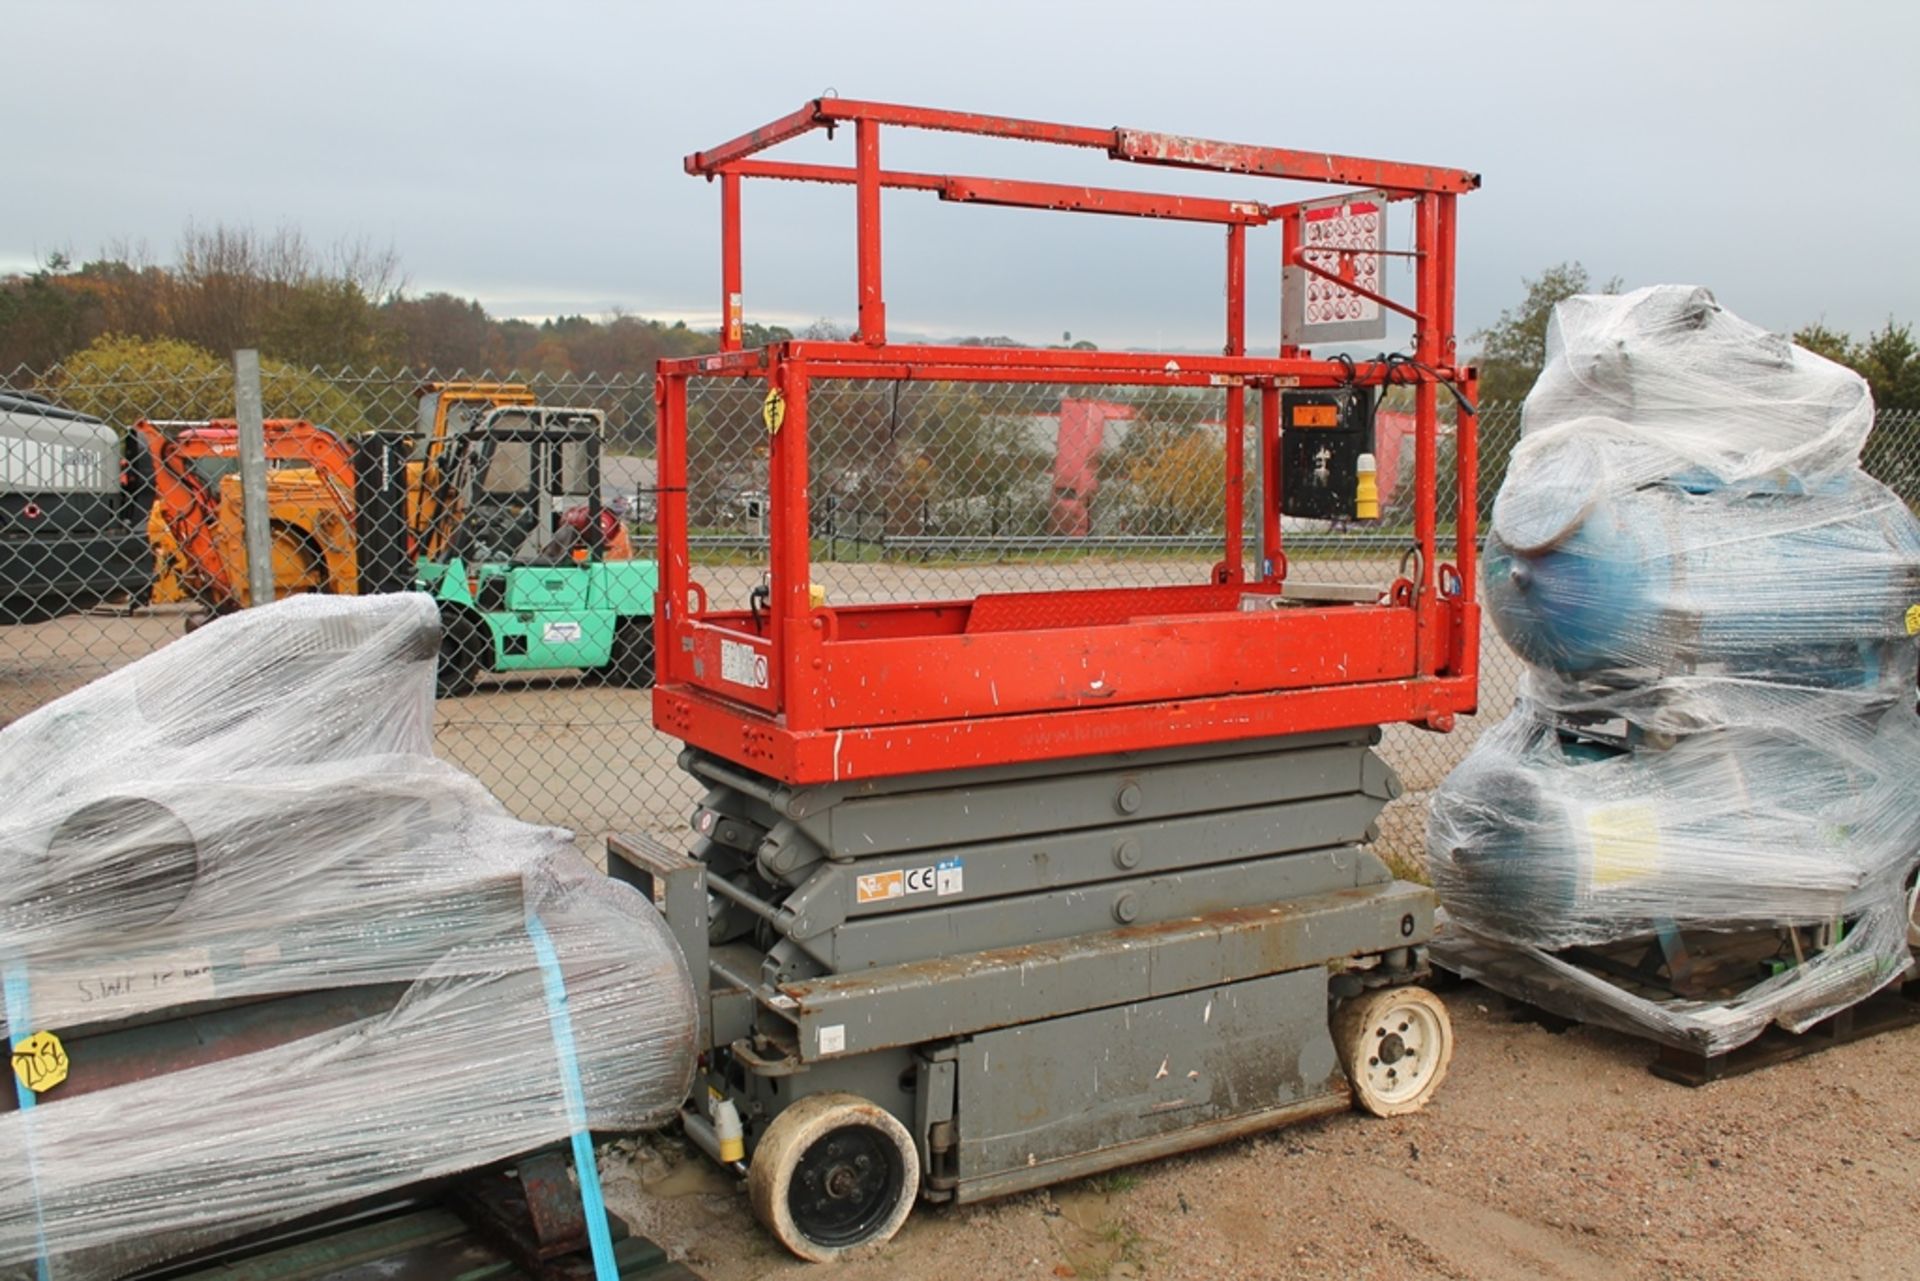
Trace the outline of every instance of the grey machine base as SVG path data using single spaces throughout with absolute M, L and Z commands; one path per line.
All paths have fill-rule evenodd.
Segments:
M 691 856 L 636 835 L 609 840 L 609 874 L 639 885 L 661 906 L 699 984 L 704 1073 L 687 1115 L 699 1127 L 707 1099 L 730 1098 L 742 1113 L 748 1152 L 782 1109 L 814 1093 L 850 1092 L 886 1108 L 907 1127 L 920 1153 L 922 1194 L 937 1200 L 977 1201 L 1211 1143 L 1347 1107 L 1350 1095 L 1329 1030 L 1334 1004 L 1369 987 L 1408 981 L 1422 968 L 1435 905 L 1429 889 L 1399 881 L 1364 846 L 1380 808 L 1400 790 L 1367 728 L 1337 733 L 794 789 L 696 751 L 681 763 L 709 788 L 694 814 Z

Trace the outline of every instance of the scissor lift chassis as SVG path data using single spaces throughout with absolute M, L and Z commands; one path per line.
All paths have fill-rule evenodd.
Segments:
M 1444 1007 L 1417 986 L 1434 905 L 1429 890 L 1397 881 L 1363 843 L 1396 782 L 1370 749 L 1383 723 L 1447 730 L 1477 704 L 1476 374 L 1457 359 L 1454 323 L 1456 201 L 1480 182 L 1463 169 L 828 97 L 685 160 L 719 189 L 722 328 L 715 353 L 661 360 L 655 385 L 658 542 L 654 724 L 688 746 L 680 761 L 705 787 L 690 856 L 640 838 L 610 841 L 610 867 L 660 900 L 700 987 L 705 1076 L 683 1115 L 694 1142 L 745 1173 L 755 1213 L 796 1254 L 819 1260 L 892 1236 L 916 1197 L 972 1201 L 1230 1137 L 1348 1104 L 1389 1116 L 1419 1109 L 1443 1078 L 1452 1041 Z M 846 477 L 842 392 L 911 384 L 1011 390 L 1026 404 L 1073 393 L 1218 405 L 1221 558 L 1198 580 L 862 600 L 816 580 L 814 496 Z M 1206 224 L 1225 234 L 1225 324 L 1220 354 L 926 344 L 888 337 L 881 193 L 918 190 L 946 201 Z M 840 184 L 854 196 L 858 330 L 849 340 L 791 339 L 750 347 L 743 312 L 742 186 L 747 182 Z M 1392 388 L 1409 401 L 1414 427 L 1398 575 L 1365 591 L 1319 592 L 1289 576 L 1281 518 L 1297 507 L 1382 515 L 1361 481 L 1365 415 Z M 742 601 L 709 596 L 689 551 L 704 485 L 688 442 L 733 411 L 694 412 L 693 386 L 731 383 L 760 413 L 727 421 L 759 439 L 768 495 L 766 580 Z M 1118 162 L 1317 185 L 1317 196 L 1281 187 L 1284 203 L 914 171 L 882 163 L 883 138 L 930 130 L 1092 152 Z M 1266 355 L 1246 343 L 1248 232 L 1277 229 L 1288 307 L 1322 297 Z M 1410 350 L 1365 361 L 1314 355 L 1307 343 L 1344 336 L 1361 303 L 1412 322 Z M 851 166 L 766 158 L 786 140 L 842 127 L 853 136 Z M 1286 448 L 1353 415 L 1341 454 Z M 1451 531 L 1442 531 L 1438 465 L 1449 451 L 1456 471 Z M 908 445 L 892 436 L 857 468 L 886 470 Z M 1455 412 L 1442 450 L 1442 389 Z M 1387 248 L 1390 214 L 1411 233 Z
M 692 858 L 641 836 L 610 841 L 610 871 L 654 892 L 698 977 L 708 1099 L 732 1099 L 744 1118 L 749 1153 L 775 1116 L 811 1094 L 848 1093 L 876 1103 L 907 1127 L 918 1153 L 923 1197 L 978 1201 L 1348 1107 L 1350 1095 L 1329 1028 L 1330 997 L 1409 980 L 1422 965 L 1434 907 L 1430 890 L 1399 881 L 1360 843 L 1398 783 L 1369 746 L 1378 732 L 1360 731 L 797 789 L 693 751 L 681 762 L 709 787 L 694 820 L 702 835 Z M 694 1108 L 689 1125 L 705 1134 L 709 1121 Z

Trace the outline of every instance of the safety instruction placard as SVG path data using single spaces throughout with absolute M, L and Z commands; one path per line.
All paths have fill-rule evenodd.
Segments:
M 720 643 L 721 675 L 724 680 L 750 688 L 765 689 L 769 687 L 769 665 L 767 657 L 751 645 L 722 639 Z

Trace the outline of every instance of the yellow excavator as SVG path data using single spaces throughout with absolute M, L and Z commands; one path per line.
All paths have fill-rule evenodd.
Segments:
M 198 601 L 215 613 L 248 603 L 236 426 L 230 419 L 201 422 L 143 422 L 135 428 L 148 442 L 157 463 L 173 482 L 158 493 L 147 526 L 155 564 L 152 604 Z M 329 431 L 304 422 L 270 419 L 267 426 L 268 488 L 276 598 L 305 592 L 356 593 L 359 583 L 353 475 L 347 447 Z M 535 404 L 534 393 L 523 383 L 436 380 L 418 388 L 419 421 L 405 475 L 405 526 L 411 555 L 438 557 L 460 524 L 460 504 L 452 486 L 450 444 L 480 426 L 495 408 Z

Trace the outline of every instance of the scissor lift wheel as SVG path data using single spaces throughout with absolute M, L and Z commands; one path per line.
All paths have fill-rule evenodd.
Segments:
M 749 1170 L 748 1191 L 757 1217 L 781 1242 L 802 1259 L 829 1262 L 851 1250 L 891 1239 L 910 1213 L 918 1193 L 919 1159 L 911 1136 L 900 1122 L 882 1108 L 851 1094 L 831 1093 L 808 1097 L 779 1113 L 761 1139 Z
M 1424 1108 L 1444 1078 L 1453 1052 L 1453 1035 L 1447 1010 L 1438 998 L 1422 987 L 1395 987 L 1365 993 L 1339 1006 L 1332 1029 L 1340 1058 L 1353 1090 L 1357 1108 L 1383 1118 L 1407 1114 Z

